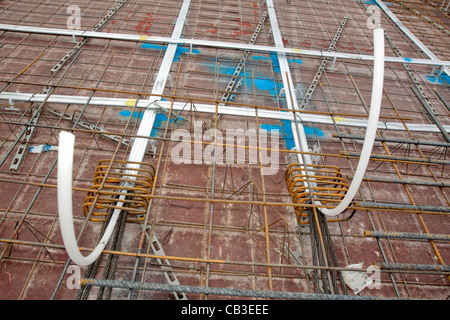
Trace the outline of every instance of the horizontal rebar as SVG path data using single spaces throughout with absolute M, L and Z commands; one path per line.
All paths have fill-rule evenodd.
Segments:
M 375 262 L 375 266 L 376 265 L 382 269 L 391 270 L 401 270 L 422 271 L 446 271 L 444 272 L 450 271 L 450 265 L 442 265 L 420 264 L 398 263 L 382 262 Z
M 438 182 L 433 182 L 425 181 L 413 180 L 395 179 L 391 179 L 375 177 L 366 177 L 362 180 L 365 181 L 370 182 L 391 183 L 405 184 L 418 185 L 425 186 L 446 187 L 450 187 L 450 183 Z M 348 179 L 353 179 L 353 176 L 348 176 Z
M 422 164 L 420 163 L 429 164 L 442 165 L 446 165 L 450 164 L 450 161 L 446 160 L 434 159 L 414 158 L 410 157 L 404 157 L 400 156 L 388 155 L 372 154 L 371 157 L 372 160 L 390 161 L 394 161 L 411 163 Z M 345 156 L 351 157 L 355 157 L 359 158 L 361 155 L 361 153 L 349 152 L 343 152 L 342 155 Z
M 362 207 L 366 209 L 380 209 L 387 210 L 385 209 L 392 210 L 406 210 L 424 212 L 431 212 L 450 213 L 450 207 L 446 206 L 424 205 L 415 205 L 395 203 L 370 202 L 358 202 L 355 208 Z
M 417 140 L 394 138 L 377 137 L 376 136 L 375 141 L 385 142 L 398 143 L 410 144 L 421 145 L 425 145 L 443 147 L 450 147 L 450 143 L 441 142 L 433 141 Z M 360 135 L 339 134 L 333 133 L 333 137 L 335 137 L 347 139 L 364 140 L 365 137 Z
M 134 257 L 158 259 L 164 259 L 178 261 L 201 262 L 205 262 L 215 264 L 232 265 L 236 265 L 262 267 L 284 268 L 314 270 L 350 271 L 361 271 L 361 268 L 338 267 L 314 265 L 305 264 L 301 265 L 297 264 L 265 263 L 252 262 L 242 261 L 220 260 L 196 258 L 168 256 L 159 256 L 154 254 L 126 252 L 122 251 L 104 250 L 105 254 Z M 65 248 L 63 244 L 36 242 L 24 240 L 8 239 L 0 238 L 0 243 L 6 243 L 10 245 L 27 245 L 40 247 L 60 249 L 64 250 Z M 413 273 L 424 274 L 436 274 L 436 270 L 417 270 Z M 79 249 L 86 252 L 92 252 L 92 248 L 79 247 Z M 398 270 L 397 273 L 411 273 L 411 272 L 403 270 Z
M 147 283 L 126 281 L 95 279 L 86 279 L 84 278 L 79 281 L 81 285 L 104 287 L 138 290 L 144 290 L 170 292 L 174 292 L 212 295 L 229 296 L 248 297 L 268 299 L 285 299 L 308 300 L 375 300 L 386 299 L 381 297 L 365 296 L 357 296 L 326 294 L 320 294 L 292 292 L 268 291 L 224 288 L 206 287 L 179 285 L 172 285 L 153 283 Z
M 385 231 L 364 231 L 364 235 L 368 237 L 384 238 L 395 239 L 400 239 L 423 240 L 433 240 L 450 241 L 450 235 L 446 234 L 435 234 L 413 233 L 405 232 Z
M 446 214 L 450 212 L 450 207 L 426 205 L 415 205 L 374 202 L 358 202 L 353 206 L 349 207 L 349 209 L 363 210 L 384 209 L 407 212 L 425 212 Z M 326 207 L 313 204 L 304 203 L 300 205 L 295 203 L 274 202 L 266 201 L 231 200 L 225 199 L 190 198 L 184 197 L 142 194 L 141 197 L 145 198 L 149 198 L 169 200 L 178 200 L 198 202 L 223 203 L 233 204 L 258 205 L 292 207 L 298 206 L 307 208 L 320 207 Z M 0 182 L 23 184 L 44 187 L 56 188 L 56 185 L 48 184 L 0 179 Z M 98 191 L 86 188 L 73 187 L 74 191 L 90 192 L 94 194 L 99 192 Z M 118 193 L 104 191 L 104 195 L 114 195 Z

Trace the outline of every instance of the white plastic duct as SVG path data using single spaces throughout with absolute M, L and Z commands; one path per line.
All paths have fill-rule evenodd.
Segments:
M 359 188 L 367 168 L 370 158 L 376 135 L 377 125 L 379 117 L 383 90 L 384 70 L 384 30 L 379 28 L 373 30 L 374 42 L 374 65 L 372 89 L 371 103 L 367 127 L 361 155 L 351 184 L 345 196 L 335 208 L 320 208 L 319 210 L 326 215 L 331 216 L 337 215 L 343 212 L 348 206 L 350 204 Z
M 58 164 L 57 175 L 57 192 L 60 227 L 63 240 L 67 253 L 73 262 L 80 266 L 85 266 L 89 265 L 99 257 L 106 245 L 112 233 L 117 220 L 120 214 L 113 215 L 99 243 L 92 253 L 86 257 L 82 255 L 79 249 L 75 235 L 72 206 L 72 176 L 75 136 L 68 132 L 62 131 L 59 136 Z

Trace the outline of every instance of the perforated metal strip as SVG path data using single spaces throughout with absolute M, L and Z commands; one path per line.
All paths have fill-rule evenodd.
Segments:
M 221 99 L 222 102 L 233 101 L 235 94 L 232 92 L 237 92 L 242 84 L 242 77 L 239 77 L 242 70 L 250 52 L 250 50 L 246 50 L 243 55 L 232 76 L 227 86 L 226 90 Z M 264 12 L 248 44 L 254 44 L 267 16 L 267 12 Z M 223 102 L 220 106 L 224 106 Z
M 51 70 L 52 75 L 53 74 L 57 73 L 66 62 L 77 52 L 85 45 L 89 38 L 83 38 L 80 42 L 61 59 Z M 98 31 L 116 12 L 129 0 L 123 0 L 112 9 L 91 31 Z
M 316 73 L 313 80 L 308 89 L 299 107 L 300 110 L 304 110 L 309 104 L 309 102 L 322 74 L 325 69 L 326 65 L 330 60 L 332 58 L 326 57 L 322 61 L 317 72 Z M 327 51 L 330 52 L 335 50 L 337 41 L 338 41 L 346 23 L 348 17 L 344 17 Z

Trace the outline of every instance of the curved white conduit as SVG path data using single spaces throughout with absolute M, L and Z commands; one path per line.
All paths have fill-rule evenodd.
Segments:
M 367 127 L 361 155 L 351 184 L 345 196 L 337 206 L 331 209 L 327 208 L 318 208 L 322 213 L 329 216 L 334 216 L 343 212 L 348 206 L 350 204 L 359 188 L 367 168 L 375 139 L 381 104 L 383 90 L 384 70 L 384 30 L 379 28 L 373 30 L 374 42 L 374 65 L 372 89 L 371 103 Z
M 82 255 L 79 249 L 75 235 L 72 206 L 72 174 L 75 136 L 68 132 L 62 131 L 59 136 L 58 166 L 57 175 L 57 189 L 58 205 L 61 233 L 66 250 L 69 256 L 74 263 L 80 266 L 85 266 L 89 265 L 97 259 L 105 247 L 110 237 L 119 216 L 120 210 L 115 210 L 109 224 L 106 229 L 99 243 L 92 253 L 86 257 Z

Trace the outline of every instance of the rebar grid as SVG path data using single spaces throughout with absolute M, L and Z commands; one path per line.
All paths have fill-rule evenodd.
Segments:
M 361 128 L 341 125 L 342 118 L 363 119 L 368 113 L 372 63 L 337 59 L 334 69 L 328 64 L 304 114 L 330 115 L 333 124 L 304 123 L 312 150 L 294 151 L 285 121 L 260 117 L 260 111 L 277 109 L 287 112 L 277 57 L 265 52 L 251 52 L 242 70 L 243 84 L 230 106 L 256 110 L 256 117 L 223 115 L 218 119 L 220 98 L 244 52 L 233 50 L 194 47 L 191 53 L 181 50 L 177 52 L 164 95 L 157 99 L 168 103 L 169 108 L 160 109 L 152 134 L 156 151 L 149 149 L 144 161 L 155 168 L 154 185 L 141 197 L 148 202 L 144 221 L 122 222 L 118 228 L 115 239 L 95 266 L 82 272 L 82 276 L 148 283 L 164 283 L 165 260 L 170 261 L 170 270 L 182 285 L 222 288 L 309 293 L 353 294 L 338 276 L 348 264 L 364 261 L 365 267 L 373 262 L 438 266 L 434 269 L 381 269 L 381 290 L 364 290 L 358 295 L 409 298 L 446 298 L 448 294 L 448 242 L 432 237 L 420 242 L 413 239 L 365 238 L 365 231 L 406 232 L 424 234 L 448 234 L 449 178 L 446 141 L 440 132 L 414 132 L 407 129 L 407 123 L 434 123 L 411 88 L 413 83 L 401 64 L 387 63 L 381 120 L 404 124 L 404 130 L 380 130 L 373 153 L 384 157 L 373 157 L 360 193 L 348 211 L 335 221 L 318 221 L 316 206 L 304 202 L 301 209 L 311 212 L 317 223 L 298 224 L 294 204 L 283 179 L 292 154 L 310 154 L 318 165 L 338 167 L 343 178 L 350 182 L 361 145 L 359 138 L 365 132 Z M 143 109 L 137 107 L 139 101 L 147 100 L 166 50 L 164 46 L 108 40 L 91 40 L 54 76 L 49 71 L 74 45 L 68 37 L 3 32 L 0 36 L 0 92 L 38 93 L 49 86 L 53 95 L 88 96 L 87 104 L 44 103 L 29 146 L 58 145 L 58 131 L 71 130 L 77 137 L 74 177 L 74 204 L 79 244 L 85 254 L 93 248 L 101 232 L 101 223 L 95 223 L 83 214 L 81 207 L 90 188 L 98 160 L 126 161 L 131 146 L 121 142 L 135 140 Z M 11 161 L 38 103 L 0 100 L 0 178 L 2 185 L 0 231 L 0 265 L 5 298 L 14 299 L 49 298 L 53 299 L 76 298 L 77 292 L 67 287 L 69 261 L 62 245 L 56 206 L 56 150 L 34 154 L 25 149 L 24 160 L 17 171 L 9 171 Z M 284 42 L 289 47 L 322 50 L 327 49 L 343 17 L 349 18 L 336 47 L 337 52 L 372 54 L 371 30 L 367 29 L 365 6 L 353 1 L 292 1 L 274 3 Z M 259 1 L 198 1 L 192 1 L 182 37 L 248 43 L 266 7 Z M 103 27 L 100 31 L 170 37 L 180 6 L 178 0 L 149 3 L 129 0 Z M 214 128 L 215 137 L 229 129 L 255 129 L 259 140 L 266 130 L 275 129 L 283 135 L 276 147 L 252 147 L 239 145 L 237 140 L 214 143 L 216 158 L 230 148 L 245 155 L 245 162 L 217 163 L 196 162 L 195 149 L 211 146 L 211 140 L 200 142 L 195 139 L 196 123 L 203 128 Z M 68 2 L 48 4 L 16 2 L 0 6 L 0 17 L 10 24 L 66 28 Z M 428 5 L 415 0 L 393 7 L 401 19 L 410 16 L 412 8 L 428 18 L 409 20 L 407 26 L 437 55 L 445 61 L 448 38 L 440 36 L 445 33 L 444 17 L 429 13 Z M 446 84 L 427 80 L 431 66 L 412 67 L 435 109 L 437 121 L 444 126 L 450 125 L 445 101 L 450 101 L 450 92 Z M 288 57 L 299 102 L 314 77 L 322 59 L 309 57 Z M 86 290 L 82 298 L 129 299 L 173 298 L 172 293 L 137 289 L 114 289 L 107 293 Z M 90 30 L 118 3 L 113 1 L 80 2 L 83 30 Z M 424 57 L 384 15 L 383 26 L 404 57 Z M 280 152 L 279 169 L 275 175 L 261 176 L 262 162 L 250 163 L 249 155 L 253 152 Z M 175 165 L 171 153 L 182 140 L 171 135 L 183 129 L 191 136 L 184 140 L 193 152 L 183 165 Z M 92 105 L 89 100 L 102 97 L 128 100 L 126 105 Z M 264 23 L 256 44 L 273 45 L 269 23 Z M 152 235 L 156 234 L 167 256 L 156 256 L 152 249 Z M 215 299 L 206 290 L 187 294 L 189 299 Z M 195 110 L 198 104 L 209 104 L 215 112 L 208 114 Z M 186 105 L 182 110 L 173 108 L 176 103 Z M 78 125 L 84 121 L 90 124 L 89 129 Z M 387 52 L 394 57 L 394 50 L 386 46 Z M 117 139 L 106 139 L 105 132 Z

